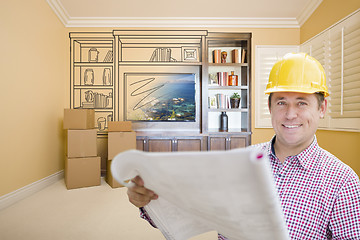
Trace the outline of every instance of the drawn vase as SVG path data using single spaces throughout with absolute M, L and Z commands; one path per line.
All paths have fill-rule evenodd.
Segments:
M 107 86 L 112 85 L 111 70 L 110 68 L 105 68 L 103 72 L 103 85 Z
M 93 69 L 86 69 L 84 75 L 84 85 L 93 85 L 94 83 L 94 73 Z
M 89 62 L 98 62 L 98 58 L 99 52 L 96 48 L 91 48 L 88 53 L 88 58 Z
M 98 129 L 101 131 L 104 131 L 106 127 L 106 121 L 105 117 L 99 117 L 97 120 Z

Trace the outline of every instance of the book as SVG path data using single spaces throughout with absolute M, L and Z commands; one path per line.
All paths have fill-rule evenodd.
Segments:
M 228 86 L 228 76 L 229 76 L 228 72 L 217 72 L 217 74 L 218 82 L 219 86 Z
M 265 239 L 288 240 L 289 238 L 273 179 L 268 157 L 260 149 L 253 147 L 223 151 L 179 152 L 146 152 L 135 150 L 129 150 L 121 153 L 114 157 L 111 164 L 111 171 L 114 178 L 120 183 L 128 187 L 132 187 L 133 183 L 127 181 L 138 175 L 144 180 L 145 187 L 152 190 L 158 194 L 159 198 L 150 202 L 144 208 L 147 213 L 166 239 L 177 240 L 186 240 L 197 235 L 214 230 L 232 240 L 249 239 Z
M 218 80 L 218 78 L 217 73 L 210 73 L 209 76 L 209 85 L 219 85 Z
M 217 108 L 220 109 L 229 109 L 230 107 L 230 97 L 228 95 L 220 93 L 219 93 L 215 95 L 216 99 Z
M 235 49 L 234 48 L 231 52 L 232 63 L 241 63 L 241 47 L 238 47 L 240 48 Z
M 209 101 L 208 105 L 210 109 L 216 109 L 217 107 L 217 100 L 215 96 L 211 96 L 209 97 Z
M 221 50 L 219 49 L 215 49 L 217 50 L 213 50 L 213 63 L 221 63 Z
M 242 49 L 241 59 L 241 63 L 246 63 L 247 59 L 246 58 L 246 50 L 244 49 Z

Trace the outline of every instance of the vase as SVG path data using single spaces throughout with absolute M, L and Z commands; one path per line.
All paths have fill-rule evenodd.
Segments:
M 231 108 L 239 108 L 240 102 L 240 98 L 231 98 L 230 100 Z

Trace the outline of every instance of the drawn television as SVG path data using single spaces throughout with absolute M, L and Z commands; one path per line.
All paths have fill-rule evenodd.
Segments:
M 125 73 L 124 78 L 126 85 L 126 112 L 125 116 L 127 121 L 140 121 L 163 122 L 173 121 L 178 122 L 196 122 L 196 73 L 149 73 L 143 72 L 141 73 Z

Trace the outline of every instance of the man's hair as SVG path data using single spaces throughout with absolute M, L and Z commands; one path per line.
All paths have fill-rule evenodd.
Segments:
M 321 105 L 324 101 L 325 100 L 324 93 L 320 92 L 317 92 L 315 93 L 318 100 L 318 106 L 320 110 Z M 270 93 L 268 99 L 269 108 L 271 108 L 271 98 L 273 94 L 274 93 Z

